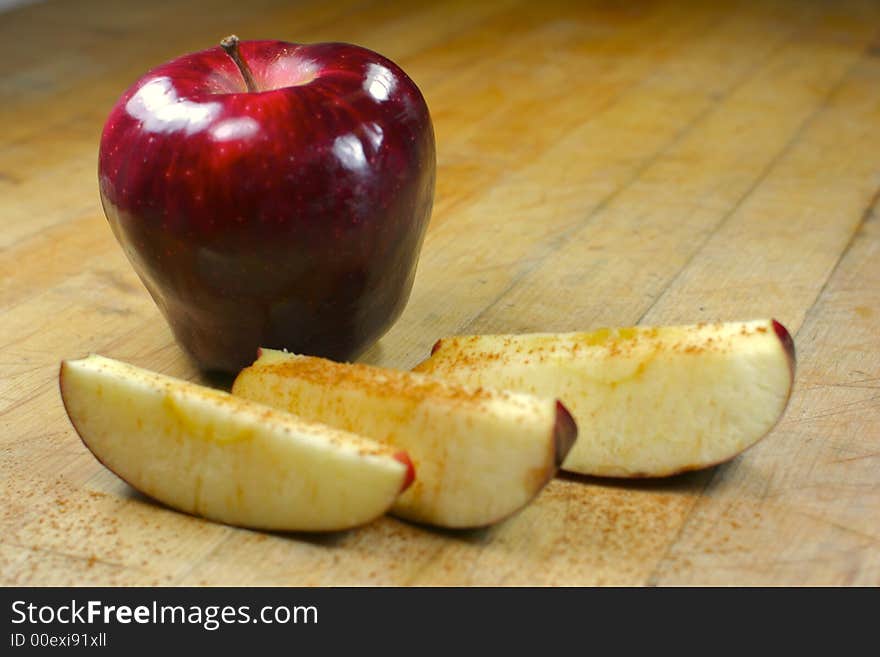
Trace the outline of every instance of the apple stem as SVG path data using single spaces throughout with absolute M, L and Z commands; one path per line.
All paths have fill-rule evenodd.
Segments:
M 259 91 L 253 78 L 252 73 L 247 63 L 242 57 L 239 50 L 239 38 L 235 35 L 230 35 L 221 40 L 220 45 L 235 63 L 240 71 L 246 85 L 248 91 L 253 93 Z

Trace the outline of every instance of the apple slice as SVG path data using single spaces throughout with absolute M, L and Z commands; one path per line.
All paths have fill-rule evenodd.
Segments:
M 239 374 L 233 385 L 232 393 L 287 410 L 305 418 L 330 424 L 406 450 L 420 475 L 412 487 L 397 499 L 391 512 L 407 519 L 445 527 L 458 528 L 485 526 L 505 518 L 527 504 L 554 475 L 574 441 L 578 431 L 567 410 L 555 399 L 452 384 L 423 375 L 369 366 L 336 363 L 328 360 L 263 349 L 257 361 Z
M 489 385 L 559 398 L 571 409 L 582 435 L 561 467 L 566 470 L 584 474 L 620 477 L 658 477 L 709 466 L 731 459 L 769 432 L 785 409 L 793 383 L 795 363 L 794 343 L 787 330 L 773 319 L 738 323 L 702 324 L 683 326 L 604 329 L 589 333 L 494 335 L 443 338 L 434 345 L 431 357 L 414 370 L 471 385 Z
M 137 490 L 173 508 L 229 524 L 271 530 L 341 530 L 365 523 L 383 514 L 413 479 L 413 467 L 405 453 L 356 435 L 315 423 L 308 423 L 292 415 L 208 388 L 151 372 L 114 360 L 94 355 L 84 359 L 61 362 L 60 391 L 68 416 L 84 443 L 103 464 Z

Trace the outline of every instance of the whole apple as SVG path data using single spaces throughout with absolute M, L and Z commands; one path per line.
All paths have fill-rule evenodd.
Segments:
M 255 359 L 258 347 L 274 347 L 341 360 L 352 359 L 389 330 L 408 300 L 433 201 L 436 161 L 433 129 L 426 101 L 413 81 L 395 63 L 363 47 L 339 43 L 302 45 L 276 41 L 241 41 L 229 36 L 221 46 L 181 57 L 151 70 L 126 91 L 113 108 L 103 130 L 99 156 L 99 187 L 104 211 L 116 237 L 182 345 L 205 370 L 235 372 Z

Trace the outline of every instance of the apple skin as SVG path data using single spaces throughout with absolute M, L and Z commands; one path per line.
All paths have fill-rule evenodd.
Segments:
M 556 402 L 556 420 L 554 428 L 555 460 L 556 467 L 561 466 L 571 449 L 574 445 L 578 435 L 578 427 L 574 418 L 570 412 L 559 399 Z
M 339 43 L 300 45 L 276 41 L 243 41 L 238 45 L 259 89 L 250 93 L 237 66 L 220 46 L 175 59 L 147 73 L 119 98 L 104 126 L 99 153 L 99 189 L 106 217 L 125 253 L 172 328 L 176 339 L 204 370 L 235 372 L 252 361 L 260 345 L 343 360 L 351 360 L 383 335 L 399 316 L 408 299 L 433 202 L 436 162 L 433 127 L 425 100 L 412 80 L 393 62 L 365 48 Z

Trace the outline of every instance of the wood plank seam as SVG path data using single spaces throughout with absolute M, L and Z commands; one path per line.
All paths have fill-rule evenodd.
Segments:
M 748 198 L 756 191 L 782 159 L 797 145 L 799 139 L 809 128 L 827 109 L 829 102 L 843 88 L 847 81 L 859 67 L 861 60 L 857 60 L 841 77 L 829 91 L 813 112 L 803 121 L 783 147 L 764 168 L 753 183 L 737 200 L 732 208 L 722 216 L 719 221 L 705 237 L 698 248 L 694 250 L 675 277 L 673 277 L 639 318 L 639 324 L 666 293 L 701 252 L 713 235 L 725 225 L 737 212 Z M 828 281 L 850 246 L 855 235 L 866 220 L 866 216 L 874 210 L 880 189 L 878 189 L 855 228 L 846 246 L 810 306 L 812 308 L 827 285 Z
M 52 555 L 80 562 L 84 562 L 90 565 L 98 563 L 116 569 L 133 570 L 146 574 L 149 572 L 140 568 L 106 560 L 94 556 L 86 557 L 43 545 L 39 546 L 27 545 L 12 541 L 3 540 L 1 544 L 24 550 Z M 20 566 L 17 570 L 21 570 Z
M 654 165 L 666 154 L 683 140 L 704 121 L 719 109 L 721 101 L 734 93 L 759 73 L 767 63 L 766 60 L 755 64 L 744 72 L 720 97 L 716 103 L 709 105 L 690 122 L 679 131 L 661 148 L 656 151 L 632 172 L 631 176 L 620 186 L 602 198 L 584 219 L 558 234 L 550 243 L 545 253 L 529 259 L 529 266 L 511 280 L 494 301 L 489 304 L 459 327 L 459 332 L 466 332 L 468 327 L 477 323 L 505 299 L 508 293 L 515 288 L 552 256 L 554 252 L 572 236 L 587 228 L 593 219 L 630 188 Z M 759 176 L 759 180 L 737 202 L 734 208 L 722 217 L 704 239 L 704 245 L 730 215 L 736 210 L 772 168 L 777 160 L 791 144 L 787 143 L 781 152 Z M 767 54 L 768 60 L 802 32 L 805 27 L 793 31 Z M 699 252 L 699 247 L 691 256 L 689 263 Z M 653 304 L 643 312 L 642 317 L 650 311 Z M 661 297 L 666 288 L 658 294 L 657 300 Z M 676 280 L 677 276 L 670 280 L 669 286 Z M 687 268 L 686 263 L 680 272 Z M 799 130 L 793 140 L 799 135 Z

